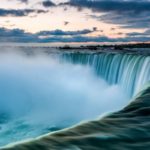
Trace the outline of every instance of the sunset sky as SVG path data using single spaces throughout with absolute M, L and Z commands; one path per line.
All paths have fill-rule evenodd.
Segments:
M 0 0 L 0 42 L 38 42 L 42 43 L 55 42 L 150 42 L 150 0 L 50 0 Z

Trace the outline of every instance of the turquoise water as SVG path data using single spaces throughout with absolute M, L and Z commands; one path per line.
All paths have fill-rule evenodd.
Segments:
M 81 122 L 97 118 L 107 113 L 113 112 L 121 109 L 127 105 L 131 97 L 136 94 L 145 83 L 150 80 L 150 57 L 134 55 L 112 54 L 106 54 L 102 53 L 96 54 L 62 53 L 51 55 L 43 53 L 31 55 L 24 55 L 21 53 L 9 53 L 2 53 L 0 57 L 0 108 L 1 112 L 0 129 L 0 146 L 26 139 L 38 137 L 40 135 L 65 128 L 66 128 Z
M 91 54 L 83 54 L 74 53 L 70 54 L 63 54 L 63 58 L 68 61 L 74 64 L 82 64 L 90 66 L 93 68 L 98 76 L 104 79 L 111 85 L 117 84 L 118 85 L 122 87 L 128 95 L 132 96 L 138 93 L 142 86 L 150 80 L 150 56 L 135 55 L 129 54 L 113 54 L 109 53 Z

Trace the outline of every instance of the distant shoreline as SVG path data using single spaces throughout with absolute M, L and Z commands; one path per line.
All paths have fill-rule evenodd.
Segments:
M 60 42 L 44 43 L 29 43 L 31 42 L 23 43 L 7 42 L 0 42 L 0 47 L 3 46 L 26 46 L 31 47 L 29 46 L 33 47 L 31 46 L 50 47 L 64 47 L 68 46 L 73 47 L 86 47 L 90 46 L 99 47 L 105 47 L 120 46 L 140 46 L 145 47 L 145 46 L 150 48 L 150 42 L 140 42 L 136 43 L 130 42 L 132 43 L 128 42 L 130 43 L 122 42 L 124 43 L 120 42 L 105 42 L 101 43 L 97 42 L 69 42 L 71 43 Z
M 52 43 L 9 43 L 9 42 L 7 43 L 3 42 L 5 43 L 0 43 L 0 47 L 3 46 L 16 46 L 20 47 L 24 46 L 31 47 L 29 46 L 34 47 L 52 47 L 64 49 L 64 48 L 66 49 L 70 49 L 74 48 L 79 49 L 84 48 L 88 49 L 90 48 L 94 49 L 101 48 L 112 48 L 112 47 L 116 49 L 131 48 L 150 48 L 150 43 L 94 43 L 90 42 L 86 43 L 58 43 L 60 42 Z
M 47 51 L 48 51 L 53 48 L 53 53 L 55 50 L 62 51 L 85 52 L 89 52 L 89 51 L 94 53 L 103 52 L 120 53 L 138 54 L 143 55 L 150 55 L 150 43 L 140 43 L 116 44 L 100 44 L 94 45 L 89 43 L 88 45 L 84 44 L 79 45 L 65 44 L 64 42 L 64 45 L 50 45 L 47 43 L 43 44 L 45 43 L 12 43 L 8 43 L 3 44 L 0 44 L 0 51 L 2 47 L 15 48 L 23 48 L 25 50 L 27 48 L 32 48 L 32 50 L 37 49 L 43 48 L 44 49 Z

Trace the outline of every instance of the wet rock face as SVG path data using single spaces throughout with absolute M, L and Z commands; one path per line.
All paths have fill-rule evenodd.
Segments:
M 142 91 L 140 95 L 131 103 L 121 111 L 111 114 L 101 119 L 85 123 L 69 129 L 52 134 L 36 140 L 20 144 L 10 148 L 7 148 L 7 150 L 34 150 L 32 149 L 39 150 L 52 150 L 50 149 L 56 150 L 65 149 L 74 150 L 78 149 L 87 150 L 122 150 L 120 149 L 128 150 L 132 150 L 136 149 L 143 150 L 148 150 L 150 146 L 150 117 L 149 113 L 150 107 L 150 88 L 145 89 L 147 90 Z

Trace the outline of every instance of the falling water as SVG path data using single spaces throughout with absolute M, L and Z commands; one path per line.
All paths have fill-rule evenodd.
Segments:
M 0 61 L 0 116 L 1 114 L 0 123 L 0 146 L 13 142 L 29 138 L 33 138 L 46 133 L 68 127 L 78 123 L 84 120 L 87 120 L 95 118 L 105 113 L 116 111 L 121 109 L 129 103 L 129 98 L 136 94 L 145 83 L 150 80 L 150 57 L 137 55 L 123 54 L 98 53 L 94 54 L 88 53 L 82 54 L 77 52 L 61 53 L 47 55 L 47 53 L 33 55 L 29 49 L 29 54 L 25 56 L 19 53 L 12 54 L 8 53 L 1 54 Z
M 91 54 L 69 53 L 71 54 L 64 54 L 62 55 L 63 59 L 73 63 L 76 64 L 82 64 L 91 66 L 95 71 L 97 75 L 104 79 L 110 84 L 112 85 L 117 84 L 121 86 L 124 90 L 126 92 L 131 96 L 135 95 L 145 83 L 150 80 L 150 56 L 135 55 L 129 54 L 113 54 L 109 53 Z
M 110 86 L 106 81 L 96 75 L 90 66 L 85 66 L 81 64 L 74 64 L 66 62 L 61 64 L 56 57 L 42 54 L 32 55 L 24 55 L 16 53 L 5 53 L 0 55 L 0 146 L 2 146 L 12 142 L 19 141 L 24 139 L 33 138 L 46 133 L 62 129 L 84 121 L 90 120 L 106 113 L 115 111 L 120 109 L 124 106 L 128 104 L 128 98 L 118 85 L 114 85 Z

